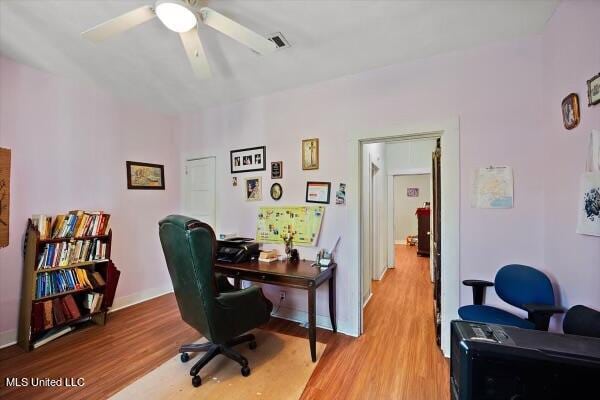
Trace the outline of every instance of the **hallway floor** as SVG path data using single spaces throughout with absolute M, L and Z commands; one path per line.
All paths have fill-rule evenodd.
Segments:
M 429 277 L 429 258 L 417 257 L 415 246 L 395 245 L 395 268 L 387 271 L 382 280 L 373 282 L 373 296 L 365 308 L 364 321 L 365 332 L 360 338 L 354 339 L 341 335 L 334 335 L 329 339 L 327 349 L 309 382 L 302 399 L 371 399 L 442 400 L 449 399 L 449 372 L 448 363 L 436 345 L 433 318 L 433 289 Z

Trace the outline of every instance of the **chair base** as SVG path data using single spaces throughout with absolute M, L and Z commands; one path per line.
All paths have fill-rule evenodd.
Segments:
M 254 334 L 245 334 L 232 339 L 224 344 L 207 343 L 197 344 L 190 344 L 182 345 L 179 350 L 181 354 L 181 361 L 186 362 L 190 359 L 189 352 L 206 352 L 202 358 L 194 364 L 190 370 L 190 374 L 192 377 L 192 384 L 195 388 L 201 385 L 201 379 L 198 374 L 202 368 L 216 356 L 221 354 L 238 363 L 241 365 L 241 374 L 246 377 L 250 375 L 250 369 L 248 365 L 248 360 L 238 352 L 232 349 L 233 346 L 243 343 L 249 342 L 249 348 L 253 350 L 257 347 Z

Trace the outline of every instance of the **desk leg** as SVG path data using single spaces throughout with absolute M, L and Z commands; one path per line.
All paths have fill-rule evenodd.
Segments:
M 337 332 L 336 319 L 336 299 L 335 276 L 335 269 L 333 269 L 331 277 L 329 279 L 329 311 L 331 324 L 333 332 L 335 333 Z
M 316 288 L 312 285 L 308 290 L 308 313 L 309 325 L 308 329 L 309 333 L 309 338 L 311 357 L 313 362 L 316 362 Z

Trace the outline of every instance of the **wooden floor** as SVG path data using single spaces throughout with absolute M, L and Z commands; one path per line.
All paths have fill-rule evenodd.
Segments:
M 365 310 L 365 333 L 359 339 L 318 329 L 318 340 L 328 344 L 324 353 L 303 394 L 302 399 L 381 399 L 442 400 L 449 399 L 448 380 L 448 365 L 435 344 L 432 317 L 432 289 L 428 279 L 428 259 L 416 257 L 415 247 L 396 246 L 396 269 L 390 269 L 382 281 L 373 283 L 373 296 Z M 105 399 L 158 366 L 177 353 L 178 346 L 200 338 L 196 332 L 181 321 L 173 295 L 166 295 L 110 314 L 107 325 L 82 329 L 29 353 L 24 352 L 15 346 L 0 350 L 0 397 L 9 399 Z M 84 377 L 86 386 L 80 388 L 6 388 L 5 377 Z M 296 336 L 306 336 L 306 330 L 295 323 L 275 318 L 264 328 Z

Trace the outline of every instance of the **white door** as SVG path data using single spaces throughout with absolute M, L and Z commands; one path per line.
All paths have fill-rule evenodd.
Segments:
M 216 212 L 216 196 L 215 157 L 205 157 L 207 158 L 195 159 L 186 161 L 185 172 L 185 185 L 184 206 L 185 214 L 208 224 L 215 230 Z

